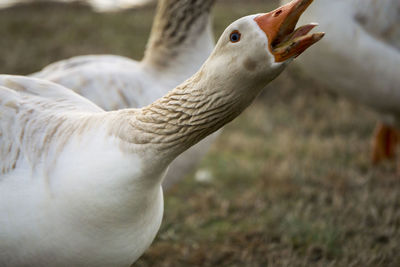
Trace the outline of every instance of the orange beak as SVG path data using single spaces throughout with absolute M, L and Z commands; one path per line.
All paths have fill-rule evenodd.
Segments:
M 268 38 L 269 42 L 269 49 L 274 56 L 276 62 L 282 62 L 288 59 L 299 56 L 303 52 L 309 47 L 321 39 L 324 35 L 324 33 L 316 33 L 308 34 L 318 24 L 311 24 L 305 25 L 295 30 L 295 27 L 301 15 L 314 0 L 294 0 L 289 3 L 271 12 L 258 16 L 254 19 L 261 29 L 264 31 Z

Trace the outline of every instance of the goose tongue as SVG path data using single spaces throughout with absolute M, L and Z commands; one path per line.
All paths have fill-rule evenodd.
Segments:
M 257 16 L 254 20 L 265 33 L 267 35 L 269 42 L 269 49 L 274 56 L 276 62 L 282 62 L 290 58 L 298 56 L 313 44 L 320 40 L 324 35 L 324 33 L 316 33 L 308 34 L 317 24 L 314 23 L 305 25 L 295 30 L 295 27 L 301 15 L 314 0 L 294 0 L 289 3 L 271 12 Z

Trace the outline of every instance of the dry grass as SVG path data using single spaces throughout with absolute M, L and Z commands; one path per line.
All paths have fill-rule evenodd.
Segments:
M 369 149 L 369 140 L 375 119 L 373 114 L 360 107 L 327 93 L 312 82 L 298 76 L 298 70 L 292 68 L 269 88 L 244 114 L 226 128 L 221 137 L 201 166 L 202 170 L 209 170 L 214 178 L 211 182 L 201 183 L 192 178 L 177 186 L 167 194 L 164 223 L 156 242 L 139 262 L 138 266 L 186 266 L 190 265 L 207 266 L 399 266 L 400 224 L 400 178 L 396 176 L 394 163 L 374 168 L 370 166 Z
M 400 179 L 396 174 L 394 161 L 375 168 L 370 165 L 370 138 L 376 119 L 374 113 L 330 93 L 302 75 L 294 66 L 267 88 L 263 95 L 241 116 L 228 126 L 201 165 L 201 170 L 211 173 L 212 180 L 199 182 L 193 174 L 166 194 L 165 215 L 161 231 L 153 245 L 134 266 L 400 266 Z M 0 69 L 2 73 L 30 73 L 55 60 L 86 53 L 113 53 L 140 58 L 144 47 L 152 16 L 152 8 L 139 11 L 105 15 L 93 14 L 81 6 L 67 7 L 41 5 L 18 8 L 0 12 Z M 216 9 L 217 34 L 233 19 L 245 14 L 269 9 L 276 2 L 260 3 L 256 1 L 221 1 Z

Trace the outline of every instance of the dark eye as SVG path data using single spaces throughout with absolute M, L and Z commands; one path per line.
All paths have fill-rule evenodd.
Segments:
M 230 34 L 230 40 L 232 43 L 236 43 L 236 42 L 240 41 L 241 35 L 239 31 L 236 30 L 234 31 Z

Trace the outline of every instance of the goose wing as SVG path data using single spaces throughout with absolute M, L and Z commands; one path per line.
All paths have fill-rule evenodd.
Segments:
M 116 11 L 126 9 L 139 7 L 147 5 L 151 3 L 155 2 L 155 0 L 87 0 L 83 1 L 85 2 L 91 6 L 95 11 L 100 12 Z
M 47 1 L 60 2 L 82 2 L 92 7 L 95 11 L 99 12 L 103 12 L 116 11 L 131 8 L 135 8 L 147 5 L 156 1 L 154 0 L 49 0 Z M 4 8 L 11 7 L 15 5 L 23 3 L 27 3 L 38 2 L 38 0 L 0 0 L 0 8 Z
M 40 102 L 51 102 L 53 103 L 51 111 L 64 110 L 76 110 L 90 112 L 99 112 L 103 111 L 102 109 L 92 102 L 81 96 L 75 93 L 71 90 L 60 85 L 46 80 L 22 76 L 6 75 L 0 75 L 0 85 L 4 89 L 9 89 L 6 91 L 15 91 L 9 94 L 20 95 L 19 99 L 24 98 L 36 98 L 41 100 Z M 2 97 L 7 98 L 8 93 Z
M 91 114 L 104 111 L 88 100 L 78 95 L 72 91 L 64 87 L 47 81 L 19 76 L 0 75 L 0 176 L 4 175 L 18 167 L 17 163 L 19 159 L 24 158 L 29 161 L 31 166 L 35 166 L 41 162 L 43 154 L 57 147 L 57 143 L 61 144 L 66 142 L 73 132 L 71 129 L 76 129 L 83 120 Z
M 57 76 L 59 73 L 62 74 L 67 71 L 93 64 L 122 64 L 120 65 L 127 64 L 136 64 L 136 62 L 128 58 L 120 56 L 114 55 L 86 55 L 82 56 L 78 56 L 63 60 L 55 62 L 47 66 L 40 71 L 32 74 L 29 76 L 33 77 L 47 79 L 51 76 Z
M 89 99 L 106 110 L 114 110 L 131 107 L 139 107 L 150 103 L 164 94 L 158 91 L 158 87 L 153 85 L 151 76 L 143 72 L 138 62 L 124 57 L 108 55 L 89 55 L 76 57 L 54 63 L 46 67 L 41 71 L 30 75 L 34 77 L 49 80 L 72 89 L 77 93 Z M 151 88 L 151 90 L 144 90 L 144 88 Z

